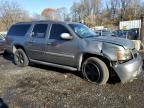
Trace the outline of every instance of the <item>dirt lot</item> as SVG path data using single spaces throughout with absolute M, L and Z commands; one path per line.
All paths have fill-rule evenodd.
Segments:
M 0 57 L 0 96 L 3 100 L 9 107 L 10 108 L 97 108 L 143 108 L 144 106 L 144 74 L 142 73 L 138 78 L 138 79 L 133 82 L 125 84 L 124 85 L 119 83 L 117 84 L 108 84 L 103 86 L 95 85 L 84 80 L 83 79 L 81 73 L 77 72 L 72 72 L 65 70 L 50 67 L 41 65 L 32 65 L 28 67 L 24 68 L 20 68 L 15 66 L 12 62 L 12 58 L 10 57 L 6 57 L 4 58 L 1 54 Z

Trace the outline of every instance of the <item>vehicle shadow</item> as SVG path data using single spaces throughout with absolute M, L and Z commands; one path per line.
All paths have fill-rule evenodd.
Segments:
M 69 73 L 74 75 L 84 80 L 86 80 L 83 75 L 81 71 L 71 71 L 59 68 L 55 67 L 48 66 L 39 64 L 31 63 L 30 65 L 31 67 L 35 67 L 41 69 L 43 69 L 56 72 L 64 74 L 68 74 Z M 110 75 L 110 77 L 107 83 L 113 85 L 121 82 L 120 81 L 120 80 L 117 75 L 113 74 L 113 76 Z
M 64 74 L 69 74 L 69 73 L 79 77 L 83 79 L 84 79 L 82 72 L 78 71 L 72 71 L 68 70 L 55 67 L 45 65 L 32 63 L 30 65 L 31 67 L 35 67 L 41 69 L 43 69 L 56 72 Z
M 0 108 L 9 108 L 8 105 L 4 102 L 2 98 L 0 98 Z
M 6 53 L 1 54 L 0 56 L 4 56 L 2 57 L 7 60 L 12 62 L 14 65 L 13 55 L 9 53 L 6 52 Z

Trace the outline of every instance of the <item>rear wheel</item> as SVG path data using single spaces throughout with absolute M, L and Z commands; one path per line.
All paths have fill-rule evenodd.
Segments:
M 84 76 L 88 81 L 99 84 L 106 84 L 109 78 L 109 71 L 105 63 L 101 60 L 97 58 L 93 57 L 89 58 L 85 61 L 84 62 L 82 66 L 82 72 Z
M 28 58 L 25 53 L 22 49 L 17 49 L 15 53 L 14 54 L 14 61 L 17 66 L 22 67 L 28 66 L 29 62 Z

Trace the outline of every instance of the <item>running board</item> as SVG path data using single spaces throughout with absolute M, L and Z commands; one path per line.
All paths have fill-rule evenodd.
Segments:
M 64 69 L 72 71 L 77 71 L 77 68 L 73 68 L 73 67 L 61 65 L 52 63 L 45 62 L 41 61 L 35 60 L 30 59 L 30 61 L 36 63 L 50 66 Z

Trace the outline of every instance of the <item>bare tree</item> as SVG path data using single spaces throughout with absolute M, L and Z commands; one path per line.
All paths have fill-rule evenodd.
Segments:
M 127 8 L 130 2 L 130 0 L 122 0 L 120 1 L 121 3 L 121 17 L 122 21 L 124 18 L 125 20 Z
M 119 14 L 118 12 L 120 20 L 130 20 L 139 18 L 141 13 L 142 13 L 141 10 L 141 0 L 118 0 L 120 1 L 120 5 L 119 12 L 120 10 Z
M 1 23 L 2 23 L 5 25 L 5 29 L 8 29 L 12 24 L 17 22 L 29 20 L 29 16 L 27 12 L 21 8 L 19 4 L 17 2 L 9 1 L 1 1 L 0 8 L 0 17 Z
M 69 16 L 67 9 L 68 8 L 63 7 L 61 8 L 54 9 L 50 8 L 47 8 L 42 11 L 41 16 L 45 17 L 45 19 L 52 20 L 56 20 L 63 21 L 68 20 Z
M 101 4 L 101 0 L 91 0 L 91 4 L 93 12 L 91 12 L 95 15 L 99 14 L 102 8 Z
M 68 12 L 67 8 L 64 7 L 56 9 L 56 13 L 58 18 L 58 20 L 63 21 L 65 21 L 68 17 Z
M 45 20 L 45 17 L 40 14 L 36 13 L 33 14 L 31 19 L 34 20 Z
M 110 0 L 111 12 L 112 17 L 111 15 L 112 19 L 113 19 L 117 17 L 118 11 L 120 7 L 120 0 Z
M 78 2 L 74 2 L 71 8 L 71 12 L 73 20 L 73 21 L 78 22 L 79 22 L 81 18 L 80 19 L 81 15 L 82 5 Z M 84 10 L 83 9 L 83 11 L 84 11 Z
M 126 20 L 130 20 L 139 19 L 142 13 L 144 13 L 142 10 L 143 10 L 142 7 L 143 7 L 141 1 L 143 0 L 109 0 L 109 2 L 107 2 L 106 7 L 107 7 L 106 9 L 108 14 L 109 24 L 115 24 L 113 23 L 117 24 L 121 21 Z M 104 10 L 103 11 L 104 13 Z
M 92 26 L 96 24 L 97 23 L 99 23 L 99 21 L 97 20 L 101 11 L 101 0 L 82 0 L 79 2 L 74 2 L 72 7 L 71 9 L 74 17 L 72 18 L 75 18 L 75 21 L 79 21 L 80 22 L 82 20 L 84 20 L 86 24 Z

